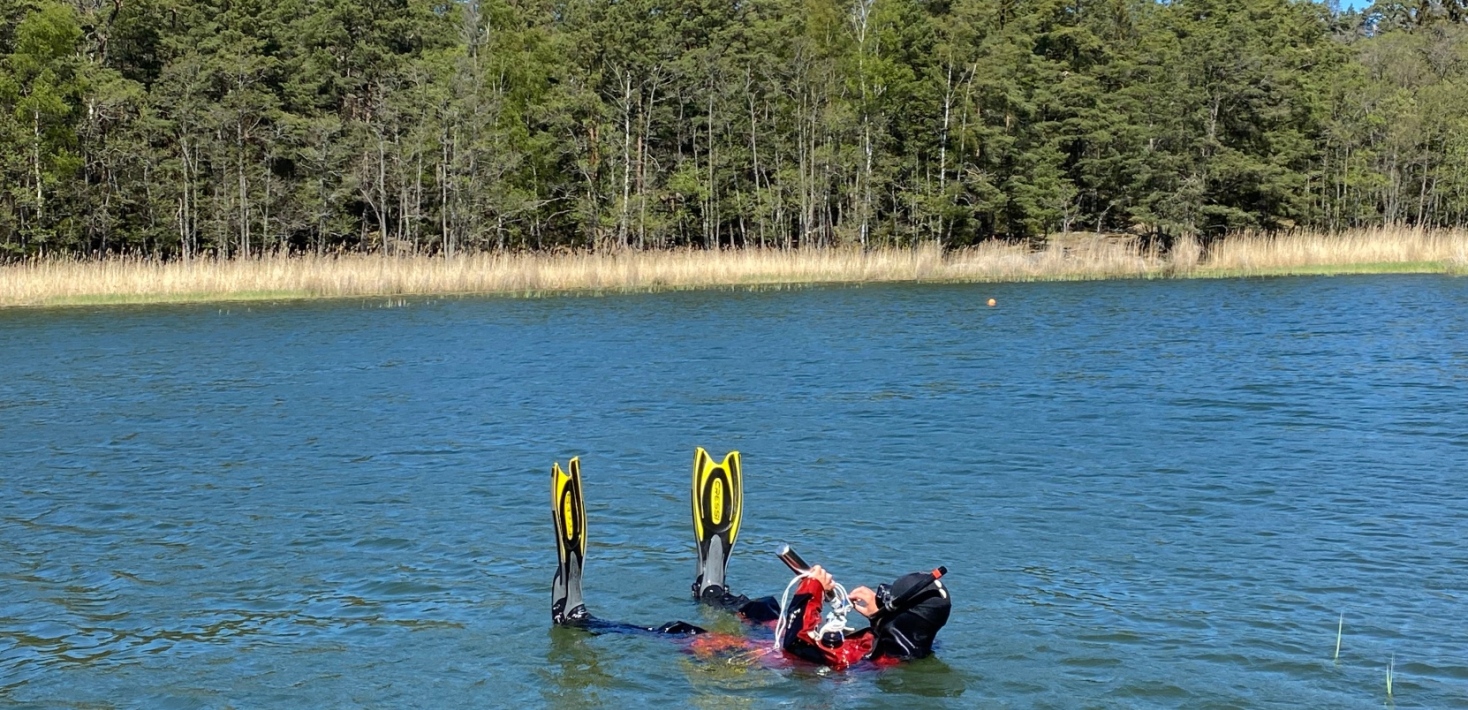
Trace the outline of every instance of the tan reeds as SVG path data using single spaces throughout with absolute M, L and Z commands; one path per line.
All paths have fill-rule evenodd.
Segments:
M 1425 230 L 1403 227 L 1386 227 L 1338 234 L 1240 235 L 1221 240 L 1211 247 L 1203 269 L 1227 275 L 1310 273 L 1332 272 L 1330 267 L 1350 266 L 1352 272 L 1427 271 L 1463 271 L 1468 264 L 1468 233 L 1461 230 Z
M 417 294 L 538 294 L 574 291 L 612 292 L 721 287 L 753 287 L 795 284 L 944 280 L 987 281 L 1138 276 L 1147 273 L 1145 260 L 1118 247 L 1079 255 L 1059 248 L 1036 252 L 1022 246 L 995 244 L 945 255 L 937 246 L 862 251 L 858 249 L 667 251 L 556 254 L 478 255 L 455 257 L 304 256 L 230 260 L 203 259 L 167 263 L 130 259 L 94 261 L 44 260 L 0 268 L 0 306 L 378 296 Z
M 1468 272 L 1468 232 L 1385 229 L 1336 235 L 1234 236 L 1215 243 L 1206 251 L 1195 241 L 1179 239 L 1167 253 L 1123 235 L 1057 235 L 1038 251 L 1025 245 L 994 242 L 946 253 L 931 245 L 908 249 L 696 250 L 554 254 L 484 254 L 458 257 L 304 256 L 162 262 L 122 258 L 87 261 L 50 259 L 0 267 L 0 307 L 13 306 L 455 294 L 538 294 L 573 291 L 611 292 L 720 287 L 759 287 L 794 284 L 930 281 L 980 282 L 1389 271 Z

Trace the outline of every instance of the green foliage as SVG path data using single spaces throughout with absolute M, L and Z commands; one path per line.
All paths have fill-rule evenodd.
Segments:
M 1054 232 L 1084 230 L 1212 237 L 1231 230 L 1338 229 L 1376 224 L 1468 226 L 1468 3 L 1378 3 L 1364 12 L 1335 13 L 1305 0 L 756 0 L 745 2 L 619 0 L 134 0 L 113 4 L 58 0 L 13 0 L 0 7 L 0 255 L 125 252 L 184 258 L 203 253 L 357 250 L 390 253 L 600 247 L 938 243 L 957 246 L 995 237 L 1039 240 Z
M 73 186 L 70 179 L 81 165 L 77 149 L 76 121 L 86 89 L 82 64 L 74 52 L 82 34 L 73 9 L 59 3 L 43 2 L 29 9 L 16 27 L 3 62 L 4 72 L 0 82 L 0 98 L 8 115 L 1 134 L 6 138 L 5 183 L 11 186 L 3 197 L 10 212 L 3 224 L 15 233 L 15 239 L 6 239 L 8 251 L 44 248 L 66 237 L 72 226 L 72 215 L 56 203 Z

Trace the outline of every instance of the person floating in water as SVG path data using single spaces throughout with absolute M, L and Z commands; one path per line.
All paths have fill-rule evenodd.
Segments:
M 947 622 L 951 607 L 948 591 L 940 579 L 945 569 L 909 574 L 876 589 L 858 587 L 848 594 L 821 566 L 809 566 L 786 547 L 780 557 L 797 573 L 794 596 L 784 604 L 771 597 L 753 599 L 730 592 L 724 577 L 742 517 L 742 478 L 738 452 L 731 452 L 717 465 L 701 447 L 695 453 L 692 499 L 693 522 L 699 557 L 691 593 L 701 603 L 727 610 L 757 624 L 775 621 L 779 648 L 788 656 L 841 669 L 867 659 L 881 665 L 930 656 L 938 632 Z M 553 582 L 551 611 L 553 624 L 602 633 L 649 633 L 682 636 L 706 635 L 705 629 L 680 620 L 653 627 L 603 620 L 590 614 L 581 595 L 581 576 L 586 553 L 586 524 L 578 458 L 572 458 L 564 472 L 557 462 L 552 469 L 553 516 L 557 534 L 558 566 Z M 845 626 L 845 614 L 851 610 L 868 617 L 870 627 L 856 631 Z M 829 600 L 832 611 L 825 619 L 821 612 Z
M 889 585 L 879 585 L 877 589 L 858 587 L 845 596 L 852 609 L 867 617 L 871 625 L 857 632 L 844 627 L 844 615 L 840 614 L 842 592 L 829 573 L 816 564 L 799 577 L 795 596 L 782 615 L 777 633 L 781 647 L 787 654 L 809 661 L 843 669 L 865 659 L 883 665 L 925 657 L 931 654 L 936 635 L 947 622 L 952 607 L 947 591 L 940 578 L 947 570 L 941 567 L 930 573 L 917 572 L 902 576 Z M 838 611 L 835 619 L 822 622 L 823 599 L 832 599 L 834 594 Z

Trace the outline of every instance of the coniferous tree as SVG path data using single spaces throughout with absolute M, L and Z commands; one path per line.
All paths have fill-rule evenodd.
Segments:
M 1233 230 L 1341 229 L 1380 224 L 1463 226 L 1468 220 L 1468 8 L 1461 0 L 1381 2 L 1357 13 L 1299 0 L 757 0 L 739 3 L 570 0 L 13 0 L 0 7 L 0 253 L 9 259 L 43 253 L 142 253 L 166 258 L 350 250 L 395 254 L 521 249 L 942 244 L 955 247 L 994 237 L 1040 241 L 1057 231 L 1128 232 L 1211 237 Z

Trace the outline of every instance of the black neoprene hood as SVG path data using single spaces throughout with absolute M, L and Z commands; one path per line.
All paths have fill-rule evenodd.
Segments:
M 930 573 L 912 573 L 898 578 L 890 585 L 881 585 L 876 592 L 881 610 L 872 621 L 876 639 L 872 657 L 922 658 L 931 654 L 932 646 L 938 632 L 947 622 L 951 609 L 951 603 L 945 586 Z

